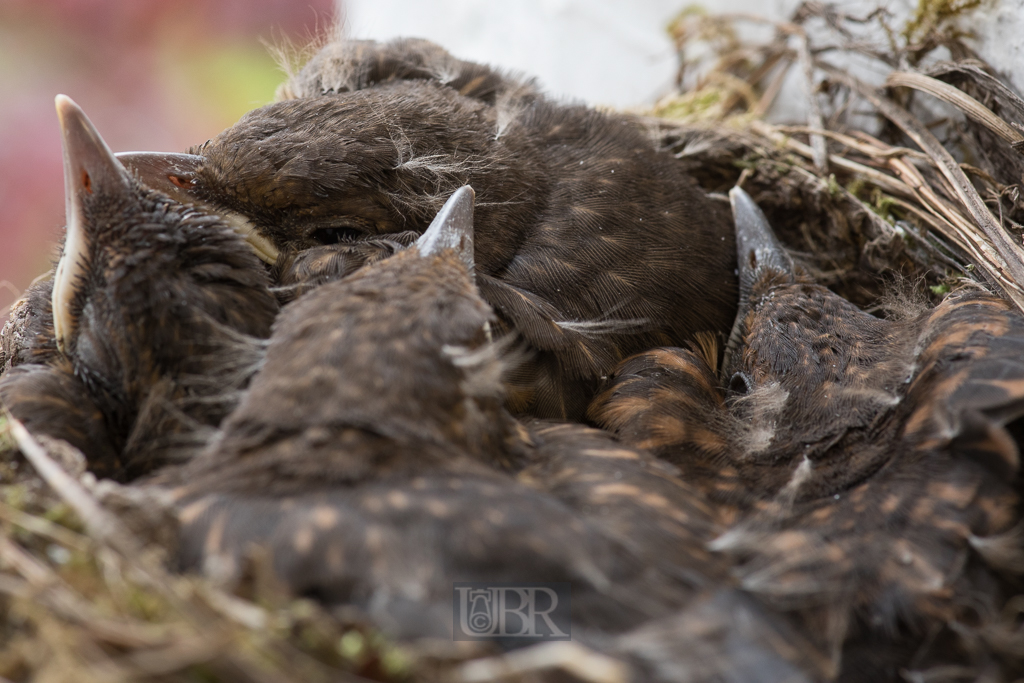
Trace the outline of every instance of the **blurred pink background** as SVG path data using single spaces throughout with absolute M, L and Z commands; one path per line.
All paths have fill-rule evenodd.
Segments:
M 64 210 L 61 148 L 53 97 L 64 92 L 82 106 L 114 152 L 133 150 L 180 151 L 211 138 L 249 110 L 270 102 L 282 75 L 261 40 L 277 46 L 287 40 L 301 45 L 334 21 L 334 0 L 0 0 L 0 317 L 34 277 L 49 269 L 62 233 Z

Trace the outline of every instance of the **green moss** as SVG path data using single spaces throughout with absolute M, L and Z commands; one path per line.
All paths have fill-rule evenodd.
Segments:
M 338 653 L 345 659 L 351 662 L 359 663 L 363 661 L 367 648 L 366 640 L 362 633 L 356 630 L 350 630 L 339 639 L 337 647 Z
M 913 15 L 902 30 L 902 37 L 911 45 L 925 39 L 933 31 L 941 29 L 943 25 L 968 13 L 982 5 L 982 0 L 919 0 Z
M 4 501 L 10 506 L 16 509 L 23 511 L 29 499 L 29 493 L 27 487 L 22 484 L 17 484 L 4 487 L 2 491 Z
M 5 460 L 12 456 L 17 449 L 15 442 L 9 431 L 9 423 L 6 413 L 0 413 L 0 460 Z
M 693 17 L 705 17 L 708 13 L 707 9 L 702 5 L 696 4 L 692 4 L 686 6 L 673 17 L 666 25 L 666 30 L 669 35 L 674 37 L 685 31 L 684 25 L 687 20 Z
M 653 115 L 664 118 L 683 120 L 701 120 L 709 118 L 716 118 L 718 114 L 718 105 L 723 101 L 723 93 L 721 89 L 713 87 L 707 87 L 687 93 L 676 95 L 661 102 L 654 108 Z
M 47 520 L 61 525 L 77 531 L 82 531 L 82 526 L 80 520 L 71 507 L 65 503 L 60 502 L 47 509 L 42 515 Z
M 843 188 L 839 184 L 834 174 L 830 173 L 827 179 L 827 187 L 830 197 L 837 198 L 841 193 Z
M 898 207 L 897 200 L 876 188 L 871 191 L 870 202 L 866 204 L 874 213 L 890 224 L 894 224 L 898 216 L 894 215 L 893 210 Z
M 137 586 L 132 586 L 127 593 L 128 603 L 127 607 L 132 615 L 147 621 L 160 621 L 167 616 L 167 604 L 153 592 L 145 588 Z

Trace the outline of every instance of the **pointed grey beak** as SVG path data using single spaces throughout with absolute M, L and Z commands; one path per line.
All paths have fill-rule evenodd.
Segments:
M 446 249 L 454 249 L 472 274 L 474 267 L 474 234 L 473 219 L 475 192 L 470 186 L 466 185 L 455 191 L 438 213 L 428 228 L 415 243 L 422 255 L 436 254 Z
M 733 212 L 736 235 L 740 296 L 737 315 L 726 346 L 723 362 L 723 373 L 731 374 L 734 355 L 738 352 L 745 331 L 744 322 L 751 306 L 752 291 L 755 284 L 765 271 L 770 270 L 793 276 L 794 270 L 792 260 L 776 237 L 766 217 L 759 207 L 745 191 L 738 186 L 730 189 L 729 196 Z
M 793 274 L 793 264 L 788 254 L 778 241 L 766 217 L 759 207 L 747 193 L 739 187 L 733 187 L 729 193 L 735 224 L 738 262 L 742 302 L 744 297 L 749 298 L 753 285 L 762 269 L 769 268 L 785 273 Z
M 87 269 L 91 244 L 85 221 L 85 204 L 93 196 L 115 197 L 132 193 L 132 178 L 115 157 L 80 107 L 65 95 L 57 95 L 55 101 L 62 137 L 65 184 L 66 214 L 66 237 L 62 255 L 56 269 L 52 298 L 55 337 L 58 348 L 63 352 L 74 328 L 75 321 L 70 308 L 76 289 L 82 280 Z
M 181 203 L 193 203 L 197 200 L 188 192 L 194 180 L 195 175 L 202 162 L 202 157 L 196 155 L 155 152 L 121 152 L 116 155 L 119 161 L 129 170 L 135 173 L 141 182 L 148 187 L 165 193 Z

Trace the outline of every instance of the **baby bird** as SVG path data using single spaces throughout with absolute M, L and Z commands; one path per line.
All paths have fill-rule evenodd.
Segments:
M 278 309 L 264 268 L 243 239 L 215 216 L 182 205 L 140 184 L 114 157 L 83 112 L 66 96 L 56 100 L 63 140 L 67 212 L 67 231 L 62 254 L 50 281 L 31 291 L 32 312 L 26 328 L 33 345 L 19 364 L 0 378 L 0 396 L 14 415 L 39 432 L 69 440 L 87 455 L 96 472 L 128 480 L 167 462 L 199 426 L 214 427 L 229 410 L 259 358 L 260 338 L 266 337 Z M 50 305 L 39 298 L 49 289 Z
M 879 320 L 798 275 L 754 202 L 738 188 L 732 191 L 740 265 L 741 305 L 723 369 L 729 388 L 724 396 L 715 389 L 713 368 L 698 354 L 665 348 L 626 361 L 610 389 L 595 402 L 590 415 L 631 443 L 643 444 L 678 465 L 714 500 L 726 501 L 744 512 L 744 518 L 710 546 L 742 559 L 741 585 L 774 604 L 795 607 L 833 633 L 848 649 L 844 669 L 852 680 L 892 680 L 902 667 L 969 663 L 983 669 L 998 660 L 1015 672 L 1013 652 L 1020 641 L 1001 632 L 999 615 L 1008 597 L 1019 590 L 1024 561 L 1020 540 L 1019 455 L 1014 424 L 1024 413 L 1024 318 L 1008 303 L 985 292 L 954 292 L 934 309 L 903 321 Z
M 515 331 L 526 343 L 528 360 L 509 376 L 508 406 L 516 413 L 578 420 L 602 379 L 624 357 L 653 346 L 684 343 L 699 332 L 726 334 L 735 312 L 734 242 L 726 209 L 712 202 L 671 156 L 657 151 L 636 120 L 575 105 L 556 104 L 482 67 L 470 69 L 463 61 L 455 81 L 439 82 L 444 51 L 418 40 L 384 46 L 362 43 L 351 47 L 327 46 L 296 84 L 303 97 L 258 108 L 189 155 L 136 154 L 121 158 L 149 183 L 186 201 L 199 202 L 251 231 L 265 259 L 281 268 L 305 250 L 333 246 L 343 252 L 402 233 L 421 234 L 442 203 L 456 188 L 468 183 L 478 191 L 476 276 L 482 297 L 497 311 L 496 332 Z M 361 261 L 345 257 L 328 277 L 344 275 Z

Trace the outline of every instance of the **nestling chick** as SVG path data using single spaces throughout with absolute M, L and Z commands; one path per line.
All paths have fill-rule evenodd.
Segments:
M 910 320 L 888 321 L 869 316 L 824 288 L 800 278 L 754 203 L 739 189 L 732 190 L 740 263 L 741 307 L 726 356 L 725 377 L 731 378 L 726 396 L 715 394 L 712 371 L 699 355 L 665 349 L 626 362 L 613 387 L 596 402 L 591 415 L 630 442 L 644 444 L 682 467 L 713 499 L 726 500 L 748 511 L 745 518 L 711 546 L 743 559 L 742 586 L 776 604 L 799 608 L 848 646 L 847 670 L 879 679 L 896 677 L 901 667 L 957 662 L 986 666 L 986 657 L 1002 656 L 1012 662 L 1013 638 L 1001 642 L 992 635 L 1006 599 L 1020 588 L 1024 557 L 1020 544 L 1019 451 L 1007 426 L 1024 415 L 1024 318 L 1005 301 L 983 292 L 955 292 L 932 310 Z M 901 657 L 883 658 L 879 650 L 899 648 Z M 728 485 L 707 475 L 722 468 Z M 866 653 L 859 644 L 874 643 Z
M 63 438 L 75 433 L 106 434 L 110 443 L 75 441 L 101 473 L 131 479 L 168 461 L 198 427 L 213 427 L 233 406 L 239 391 L 259 359 L 260 338 L 266 337 L 278 309 L 264 268 L 244 241 L 217 217 L 177 203 L 164 194 L 144 187 L 115 158 L 82 111 L 66 96 L 56 98 L 63 136 L 68 233 L 52 281 L 52 312 L 41 311 L 36 314 L 43 329 L 52 321 L 54 350 L 47 349 L 43 357 L 6 373 L 0 381 L 0 395 L 13 414 L 38 431 Z M 54 419 L 54 405 L 81 406 L 59 419 Z
M 684 343 L 698 332 L 726 333 L 735 312 L 734 242 L 727 211 L 711 201 L 671 156 L 656 151 L 636 120 L 579 106 L 558 104 L 510 86 L 506 96 L 478 98 L 435 80 L 403 80 L 416 69 L 381 67 L 391 80 L 376 81 L 377 76 L 338 77 L 338 84 L 316 86 L 317 95 L 272 104 L 247 114 L 237 124 L 187 155 L 138 155 L 124 158 L 151 183 L 187 201 L 201 202 L 251 229 L 267 261 L 335 243 L 342 248 L 404 232 L 421 234 L 446 197 L 465 183 L 478 191 L 476 275 L 481 294 L 499 315 L 498 331 L 515 330 L 527 343 L 531 358 L 509 377 L 508 403 L 514 412 L 557 418 L 580 418 L 599 382 L 623 357 L 656 345 Z M 383 64 L 395 64 L 396 52 L 409 49 L 408 62 L 416 65 L 422 42 L 378 47 Z M 355 50 L 356 73 L 374 73 L 373 45 L 361 44 Z M 329 45 L 312 70 L 349 62 L 331 58 Z

